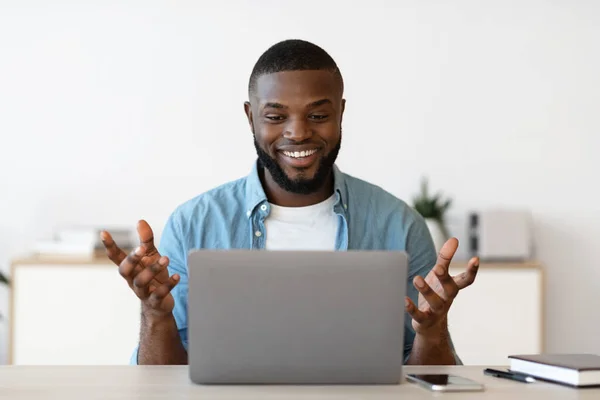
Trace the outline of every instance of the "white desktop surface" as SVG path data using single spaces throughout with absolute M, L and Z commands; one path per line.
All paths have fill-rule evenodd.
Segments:
M 459 393 L 434 393 L 406 381 L 399 385 L 368 386 L 203 386 L 190 383 L 187 366 L 1 366 L 0 371 L 0 399 L 59 399 L 63 400 L 80 399 L 262 399 L 422 399 L 438 398 L 459 399 L 522 399 L 539 400 L 600 399 L 600 389 L 578 389 L 542 382 L 527 384 L 483 375 L 483 367 L 464 366 L 448 367 L 406 367 L 405 373 L 451 373 L 471 378 L 486 385 L 485 392 Z

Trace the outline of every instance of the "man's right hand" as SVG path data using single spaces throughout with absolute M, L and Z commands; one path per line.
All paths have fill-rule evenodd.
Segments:
M 107 231 L 101 231 L 101 238 L 110 260 L 119 267 L 119 271 L 130 287 L 142 302 L 142 311 L 148 316 L 162 317 L 171 313 L 174 307 L 174 300 L 171 291 L 179 281 L 180 277 L 176 274 L 170 277 L 167 268 L 169 261 L 166 256 L 161 256 L 155 246 L 153 231 L 145 220 L 139 220 L 137 227 L 140 242 L 140 246 L 129 254 L 120 249 Z

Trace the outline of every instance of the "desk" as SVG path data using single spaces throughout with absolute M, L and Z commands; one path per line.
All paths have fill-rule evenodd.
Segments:
M 452 373 L 474 379 L 487 385 L 485 392 L 463 393 L 434 393 L 408 382 L 397 385 L 371 386 L 204 386 L 192 384 L 189 379 L 187 366 L 0 366 L 0 398 L 27 400 L 36 399 L 151 399 L 290 399 L 376 399 L 383 400 L 447 398 L 451 399 L 516 400 L 520 399 L 541 400 L 600 399 L 600 389 L 578 389 L 542 382 L 527 384 L 483 375 L 483 367 L 464 366 L 452 367 L 406 367 L 405 373 Z

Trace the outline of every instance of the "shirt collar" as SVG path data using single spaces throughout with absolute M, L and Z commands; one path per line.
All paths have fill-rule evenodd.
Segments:
M 251 216 L 255 208 L 260 204 L 267 201 L 266 194 L 265 194 L 259 177 L 258 170 L 258 160 L 256 160 L 253 165 L 252 169 L 250 173 L 246 179 L 246 191 L 245 195 L 247 215 L 249 217 Z
M 253 164 L 251 171 L 246 180 L 246 193 L 245 193 L 247 216 L 250 217 L 254 211 L 256 207 L 263 203 L 267 202 L 267 198 L 261 183 L 258 172 L 258 159 Z M 345 176 L 334 163 L 333 167 L 334 183 L 334 192 L 336 196 L 336 201 L 334 207 L 336 209 L 341 207 L 344 211 L 347 209 L 347 203 L 345 185 Z

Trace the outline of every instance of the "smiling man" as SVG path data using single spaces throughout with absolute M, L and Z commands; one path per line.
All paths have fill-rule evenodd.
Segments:
M 453 348 L 447 326 L 447 313 L 458 292 L 473 283 L 479 263 L 478 258 L 471 259 L 464 273 L 451 278 L 448 272 L 449 265 L 459 243 L 451 238 L 437 256 L 424 220 L 404 202 L 379 187 L 343 173 L 335 164 L 342 140 L 342 119 L 345 105 L 343 78 L 335 62 L 323 49 L 307 41 L 289 40 L 275 44 L 258 59 L 249 80 L 249 100 L 244 105 L 258 158 L 249 175 L 206 192 L 178 206 L 166 223 L 159 249 L 155 248 L 152 229 L 144 220 L 138 223 L 141 246 L 128 256 L 119 248 L 108 232 L 101 233 L 107 252 L 142 303 L 142 321 L 140 342 L 131 359 L 133 364 L 187 364 L 187 255 L 189 250 L 201 248 L 288 250 L 403 250 L 409 254 L 409 280 L 397 285 L 407 285 L 406 311 L 411 318 L 407 319 L 404 348 L 405 364 L 454 364 L 460 361 Z

